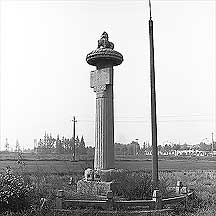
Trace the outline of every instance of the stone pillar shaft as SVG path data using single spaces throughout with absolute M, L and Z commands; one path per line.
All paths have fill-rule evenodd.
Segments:
M 92 72 L 91 77 L 91 85 L 96 93 L 96 110 L 95 133 L 95 150 L 94 169 L 109 169 L 114 167 L 114 128 L 113 93 L 113 67 L 107 67 L 105 68 L 96 70 Z
M 112 85 L 108 85 L 105 91 L 97 93 L 96 102 L 96 111 L 95 132 L 95 156 L 94 165 L 95 169 L 106 169 L 113 168 L 114 166 L 114 122 L 113 101 L 113 87 Z

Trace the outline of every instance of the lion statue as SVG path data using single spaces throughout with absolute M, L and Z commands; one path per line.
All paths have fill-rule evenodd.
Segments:
M 108 34 L 106 32 L 102 32 L 104 33 L 102 34 L 100 39 L 98 41 L 98 47 L 96 48 L 105 48 L 114 49 L 114 44 L 113 43 L 108 41 Z

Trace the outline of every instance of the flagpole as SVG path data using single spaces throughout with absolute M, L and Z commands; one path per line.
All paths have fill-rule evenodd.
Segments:
M 149 30 L 150 50 L 150 73 L 151 93 L 151 121 L 152 141 L 152 175 L 153 185 L 153 189 L 158 189 L 158 157 L 157 138 L 157 123 L 156 104 L 156 100 L 155 81 L 155 76 L 154 57 L 154 49 L 153 30 L 153 23 L 151 13 L 151 4 L 150 0 L 149 1 L 150 14 L 149 25 Z

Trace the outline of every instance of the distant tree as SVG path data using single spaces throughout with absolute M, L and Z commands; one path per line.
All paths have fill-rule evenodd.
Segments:
M 86 154 L 85 142 L 83 137 L 82 135 L 80 142 L 80 147 L 79 145 L 80 151 L 80 153 L 81 155 Z
M 42 153 L 43 151 L 43 141 L 41 138 L 38 143 L 38 145 L 36 149 L 36 150 L 38 153 Z
M 160 145 L 158 145 L 158 151 L 162 151 L 163 149 L 164 148 Z
M 180 150 L 181 149 L 181 145 L 179 144 L 174 144 L 172 148 L 174 150 Z
M 130 155 L 134 155 L 138 154 L 140 150 L 140 147 L 138 143 L 139 142 L 133 141 L 131 143 L 127 145 L 128 150 L 128 154 Z
M 78 155 L 82 155 L 86 154 L 85 142 L 83 136 L 82 136 L 80 141 L 78 135 L 75 142 L 76 142 L 76 154 Z
M 128 152 L 128 149 L 126 145 L 123 145 L 122 149 L 121 150 L 121 151 L 124 157 Z
M 213 142 L 213 151 L 215 151 L 216 149 L 216 142 L 214 140 Z
M 201 142 L 199 145 L 199 150 L 202 151 L 211 151 L 211 145 L 206 144 L 205 142 Z
M 121 151 L 123 147 L 123 144 L 118 143 L 114 143 L 114 149 L 115 155 L 122 155 L 122 151 Z
M 51 153 L 54 152 L 54 148 L 56 148 L 54 146 L 55 140 L 50 133 L 50 135 L 47 134 L 47 142 L 46 151 L 47 153 Z
M 145 141 L 143 144 L 143 146 L 142 150 L 145 151 L 147 146 Z
M 16 140 L 15 151 L 18 152 L 20 151 L 20 147 L 18 139 Z
M 57 135 L 56 144 L 56 153 L 61 154 L 64 152 L 61 140 L 59 139 L 59 135 Z
M 69 145 L 69 139 L 65 138 L 64 141 L 64 149 L 65 153 L 69 153 L 70 146 Z
M 191 146 L 186 143 L 185 142 L 182 146 L 181 144 L 181 150 L 187 150 L 191 149 Z
M 85 142 L 83 136 L 82 136 L 80 141 L 80 145 L 84 147 L 85 147 Z
M 150 152 L 151 150 L 152 152 L 152 145 L 148 144 L 150 143 L 148 141 L 146 144 L 146 151 Z
M 77 147 L 80 143 L 79 137 L 77 136 L 75 140 L 76 145 Z
M 45 130 L 45 133 L 43 141 L 43 152 L 46 153 L 48 141 L 48 135 Z
M 5 147 L 5 151 L 9 152 L 7 151 L 9 151 L 9 146 L 8 139 L 6 137 Z
M 62 135 L 61 142 L 63 150 L 63 153 L 66 153 L 65 144 L 66 138 L 63 136 Z
M 94 154 L 95 148 L 91 146 L 87 146 L 86 149 L 86 153 L 89 159 L 93 159 L 94 158 Z
M 165 144 L 164 147 L 164 151 L 167 152 L 171 151 L 172 149 L 171 145 L 167 144 Z

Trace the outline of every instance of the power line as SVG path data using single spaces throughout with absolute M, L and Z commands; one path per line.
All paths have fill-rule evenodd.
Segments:
M 196 117 L 202 117 L 200 118 L 204 117 L 202 118 L 207 117 L 213 117 L 216 115 L 212 114 L 197 114 L 183 115 L 179 115 L 169 114 L 167 115 L 160 115 L 157 117 L 162 118 L 181 118 Z M 118 119 L 125 118 L 125 119 L 132 118 L 136 119 L 139 118 L 137 119 L 144 118 L 148 118 L 145 116 L 115 116 L 115 118 L 120 118 Z M 90 118 L 92 118 L 91 116 Z
M 172 119 L 170 120 L 158 120 L 158 122 L 203 122 L 208 121 L 210 122 L 214 120 L 215 119 L 192 119 L 188 120 L 184 119 Z M 115 120 L 114 122 L 119 123 L 123 122 L 121 123 L 148 123 L 151 121 L 149 120 L 150 121 L 144 120 L 138 120 L 140 121 L 134 120 Z M 95 120 L 79 120 L 79 122 L 95 122 Z
M 216 115 L 212 114 L 196 114 L 180 115 L 172 114 L 169 114 L 165 115 L 157 115 L 160 117 L 180 117 L 178 118 L 185 117 L 193 117 L 191 116 L 197 117 L 195 116 L 200 117 L 204 117 L 209 116 L 207 117 L 214 116 Z M 117 118 L 145 118 L 145 116 L 114 116 Z

